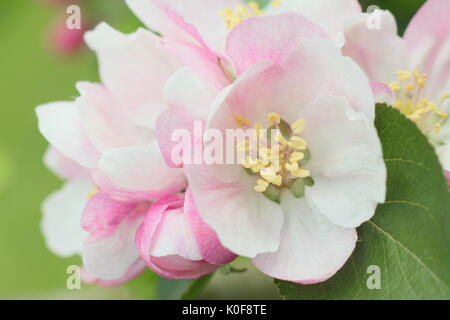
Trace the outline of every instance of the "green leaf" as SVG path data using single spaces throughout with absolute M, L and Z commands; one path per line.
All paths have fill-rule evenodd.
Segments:
M 373 219 L 363 224 L 358 230 L 359 239 L 354 253 L 342 269 L 333 277 L 324 283 L 313 285 L 301 285 L 275 280 L 281 296 L 286 299 L 450 299 L 450 234 L 448 230 L 450 214 L 450 197 L 442 169 L 433 148 L 415 125 L 393 108 L 382 105 L 377 107 L 376 125 L 383 147 L 384 156 L 388 172 L 386 203 L 379 205 Z M 367 285 L 373 272 L 369 267 L 374 265 L 380 268 L 381 289 L 369 289 Z

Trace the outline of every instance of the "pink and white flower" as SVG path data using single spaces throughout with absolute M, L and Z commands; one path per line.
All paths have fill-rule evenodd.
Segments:
M 218 245 L 216 236 L 195 214 L 195 207 L 191 200 L 186 213 L 173 203 L 169 209 L 159 212 L 157 220 L 148 221 L 159 205 L 151 203 L 168 196 L 177 198 L 176 204 L 184 203 L 182 195 L 172 196 L 187 186 L 182 169 L 170 168 L 166 165 L 155 139 L 155 119 L 165 107 L 163 85 L 179 65 L 160 45 L 159 38 L 142 29 L 129 36 L 124 35 L 101 23 L 96 29 L 86 35 L 87 44 L 96 51 L 99 59 L 102 84 L 80 83 L 76 86 L 82 95 L 73 102 L 57 102 L 38 107 L 39 128 L 52 146 L 46 156 L 47 164 L 63 178 L 70 180 L 61 191 L 50 196 L 44 203 L 43 231 L 50 249 L 64 257 L 81 252 L 85 267 L 83 274 L 84 280 L 105 285 L 115 285 L 129 280 L 141 272 L 146 264 L 157 272 L 177 278 L 197 277 L 217 268 L 220 262 L 235 258 L 232 254 Z M 171 256 L 163 254 L 166 245 L 172 245 L 169 230 L 187 230 L 191 227 L 183 217 L 189 214 L 194 229 L 201 232 L 193 238 L 192 233 L 180 234 L 177 241 L 185 243 L 186 249 L 196 254 L 191 256 L 167 249 Z M 140 255 L 135 243 L 136 232 L 140 225 L 157 230 L 151 234 L 140 232 Z M 153 258 L 143 258 L 146 244 L 152 244 L 148 249 Z M 211 245 L 216 250 L 216 257 L 207 252 Z M 155 242 L 160 250 L 156 253 L 152 252 Z M 178 218 L 171 220 L 172 215 Z
M 277 126 L 282 123 L 296 133 L 291 137 L 280 137 L 279 145 L 271 147 L 268 155 L 276 153 L 282 161 L 278 164 L 273 159 L 266 163 L 250 161 L 233 165 L 204 165 L 184 164 L 189 186 L 201 217 L 216 233 L 224 246 L 237 254 L 252 258 L 255 265 L 264 272 L 276 278 L 303 283 L 314 283 L 326 280 L 339 270 L 353 251 L 357 238 L 355 228 L 372 217 L 378 203 L 383 202 L 385 197 L 386 171 L 382 156 L 381 146 L 374 125 L 374 99 L 368 79 L 357 65 L 349 58 L 343 57 L 339 49 L 320 27 L 299 15 L 291 13 L 271 16 L 250 18 L 239 24 L 228 34 L 225 53 L 229 57 L 237 77 L 233 83 L 221 91 L 208 109 L 207 118 L 189 101 L 202 94 L 201 81 L 191 81 L 196 77 L 187 70 L 175 74 L 168 83 L 167 92 L 174 96 L 171 110 L 161 114 L 157 125 L 162 128 L 187 128 L 194 119 L 203 119 L 209 128 L 219 129 L 224 133 L 228 129 L 259 127 L 268 120 L 268 126 Z M 170 132 L 158 132 L 158 139 L 166 159 L 170 157 Z M 206 86 L 203 92 L 209 92 L 210 88 Z
M 398 37 L 396 24 L 391 15 L 384 15 L 380 30 L 369 30 L 365 25 L 365 21 L 361 20 L 354 23 L 348 30 L 343 52 L 359 63 L 371 80 L 389 84 L 393 92 L 392 104 L 410 119 L 415 122 L 435 147 L 444 169 L 450 170 L 450 127 L 448 117 L 450 110 L 450 23 L 448 16 L 450 9 L 450 2 L 445 0 L 428 0 L 412 19 L 403 38 Z

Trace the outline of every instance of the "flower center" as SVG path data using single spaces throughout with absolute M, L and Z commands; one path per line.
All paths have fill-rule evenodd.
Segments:
M 389 85 L 396 95 L 396 99 L 393 107 L 397 108 L 408 118 L 417 124 L 420 129 L 426 134 L 430 134 L 433 130 L 435 134 L 440 132 L 441 126 L 448 118 L 448 114 L 441 110 L 442 105 L 450 96 L 448 93 L 441 96 L 441 101 L 438 103 L 434 102 L 423 96 L 427 80 L 427 74 L 421 74 L 416 70 L 413 71 L 401 71 L 397 72 L 397 81 L 393 82 Z
M 219 15 L 224 19 L 227 29 L 231 29 L 239 24 L 248 18 L 258 16 L 263 14 L 263 12 L 260 8 L 258 2 L 252 1 L 247 4 L 241 4 L 237 5 L 234 9 L 230 7 L 225 8 L 225 9 L 220 11 Z M 281 0 L 276 0 L 271 3 L 272 6 L 277 6 L 281 5 Z
M 251 125 L 249 120 L 239 115 L 234 116 L 235 122 L 242 128 L 253 128 L 253 138 L 250 142 L 248 138 L 237 143 L 237 149 L 238 153 L 245 153 L 241 163 L 248 174 L 258 177 L 254 189 L 255 191 L 263 193 L 270 198 L 277 196 L 283 187 L 291 188 L 294 194 L 299 197 L 304 195 L 305 186 L 312 186 L 313 181 L 308 170 L 301 168 L 310 159 L 310 154 L 307 148 L 308 143 L 301 135 L 307 125 L 304 119 L 299 119 L 291 125 L 281 119 L 277 113 L 271 112 L 266 116 L 270 128 L 264 128 L 262 124 L 258 123 Z

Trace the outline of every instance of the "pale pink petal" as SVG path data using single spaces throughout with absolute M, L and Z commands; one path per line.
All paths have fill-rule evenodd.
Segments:
M 130 146 L 142 146 L 147 144 L 152 141 L 153 137 L 152 131 L 141 127 L 127 120 L 127 118 L 122 116 L 122 111 L 114 98 L 111 94 L 103 85 L 83 82 L 76 85 L 81 95 L 76 102 L 79 108 L 80 117 L 91 140 L 98 150 L 102 153 L 111 149 Z
M 81 268 L 81 277 L 83 282 L 92 284 L 96 284 L 103 287 L 109 287 L 118 286 L 126 283 L 132 280 L 141 274 L 145 270 L 146 266 L 144 262 L 139 260 L 132 265 L 122 277 L 114 280 L 104 280 L 100 279 L 89 273 L 89 271 L 85 268 Z
M 308 38 L 328 38 L 326 34 L 320 27 L 304 17 L 294 13 L 281 14 L 281 15 L 250 18 L 241 23 L 232 30 L 227 39 L 226 50 L 226 54 L 234 64 L 236 73 L 239 75 L 245 71 L 252 65 L 263 60 L 270 60 L 277 64 L 282 64 L 289 58 L 293 51 L 297 49 L 302 41 Z
M 66 183 L 62 189 L 51 194 L 47 197 L 42 206 L 43 217 L 41 223 L 41 229 L 44 236 L 47 247 L 56 254 L 63 257 L 68 257 L 80 253 L 84 241 L 89 234 L 83 230 L 81 226 L 82 213 L 88 200 L 89 193 L 96 188 L 89 180 L 83 179 L 76 179 Z
M 376 103 L 385 103 L 388 105 L 393 105 L 395 98 L 395 94 L 392 90 L 387 84 L 379 82 L 370 82 L 372 90 L 375 100 Z
M 343 57 L 339 50 L 332 41 L 323 39 L 307 39 L 300 44 L 298 50 L 294 51 L 286 62 L 282 65 L 267 66 L 250 74 L 246 73 L 244 79 L 238 78 L 234 84 L 221 92 L 213 103 L 210 119 L 207 128 L 236 128 L 232 115 L 239 115 L 248 119 L 253 123 L 266 123 L 268 113 L 275 111 L 286 121 L 296 121 L 300 110 L 323 95 L 334 95 L 346 98 L 355 110 L 364 112 L 369 119 L 374 119 L 375 109 L 373 94 L 367 77 L 353 60 L 347 57 Z
M 225 20 L 219 15 L 220 11 L 228 7 L 234 9 L 238 4 L 243 3 L 239 0 L 216 0 L 212 1 L 194 0 L 127 0 L 128 5 L 143 22 L 151 29 L 160 32 L 164 38 L 187 42 L 196 42 L 201 45 L 220 52 L 223 48 L 227 32 Z
M 200 277 L 215 270 L 217 266 L 208 263 L 202 259 L 195 240 L 182 212 L 183 198 L 179 196 L 170 196 L 154 204 L 150 209 L 143 224 L 138 230 L 136 236 L 136 246 L 143 261 L 155 272 L 164 277 L 176 279 L 187 279 Z
M 71 179 L 89 176 L 89 170 L 70 159 L 63 154 L 54 147 L 50 145 L 44 155 L 44 162 L 47 167 L 55 174 L 62 179 Z
M 168 40 L 163 40 L 164 47 L 187 66 L 193 69 L 215 88 L 219 90 L 227 86 L 232 80 L 225 72 L 224 66 L 220 62 L 225 60 L 217 56 L 217 54 L 204 47 L 198 45 Z M 224 62 L 222 63 L 226 64 L 228 63 Z
M 85 167 L 92 168 L 96 167 L 100 154 L 92 143 L 87 133 L 79 114 L 79 110 L 77 106 L 74 102 L 56 102 L 40 106 L 36 110 L 39 122 L 39 129 L 42 134 L 52 145 L 66 156 Z
M 157 199 L 172 193 L 177 192 L 184 188 L 185 182 L 182 170 L 178 169 L 169 168 L 166 164 L 162 156 L 156 141 L 154 141 L 146 147 L 136 147 L 112 149 L 104 154 L 99 163 L 99 169 L 94 172 L 94 180 L 100 189 L 108 193 L 127 198 L 142 199 Z
M 449 83 L 450 77 L 450 21 L 449 17 L 450 7 L 450 2 L 446 0 L 428 0 L 412 19 L 404 35 L 411 57 L 410 63 L 413 68 L 417 68 L 422 72 L 428 73 L 427 93 L 430 99 L 435 99 L 444 93 L 445 85 Z
M 343 48 L 343 54 L 350 57 L 356 61 L 372 81 L 375 81 L 388 83 L 395 80 L 397 71 L 407 68 L 407 59 L 406 44 L 397 34 L 397 27 L 395 19 L 389 11 L 379 11 L 380 19 L 379 29 L 375 29 L 367 27 L 367 22 L 369 18 L 369 14 L 360 14 L 348 25 L 345 31 L 345 44 Z
M 357 0 L 292 0 L 288 0 L 282 1 L 280 6 L 270 6 L 264 11 L 268 14 L 275 14 L 289 11 L 293 11 L 301 14 L 318 24 L 333 38 L 343 30 L 347 20 L 357 14 L 361 13 L 361 7 Z
M 357 239 L 356 229 L 347 229 L 334 224 L 320 214 L 314 211 L 308 204 L 305 198 L 299 199 L 294 197 L 289 190 L 282 193 L 281 204 L 284 212 L 285 220 L 281 234 L 281 240 L 279 248 L 275 253 L 260 254 L 253 259 L 255 266 L 263 272 L 275 278 L 305 284 L 312 284 L 325 281 L 335 274 L 344 264 L 354 250 Z
M 115 30 L 105 23 L 100 23 L 94 31 L 87 32 L 85 36 L 86 41 L 90 48 L 96 51 L 98 57 L 101 81 L 115 99 L 121 112 L 121 116 L 136 125 L 142 127 L 142 130 L 153 128 L 156 117 L 165 107 L 163 96 L 163 88 L 165 82 L 181 64 L 165 50 L 161 44 L 160 38 L 148 31 L 141 29 L 130 35 L 123 34 Z
M 223 182 L 215 178 L 204 165 L 190 165 L 185 167 L 190 188 L 200 216 L 216 233 L 222 245 L 237 254 L 249 257 L 253 257 L 262 252 L 273 252 L 278 248 L 280 232 L 283 222 L 283 218 L 280 206 L 265 197 L 253 189 L 257 179 L 247 175 L 241 166 L 241 178 L 233 182 Z M 229 165 L 223 165 L 224 169 Z
M 125 216 L 131 213 L 139 205 L 137 202 L 129 201 L 120 201 L 103 192 L 98 192 L 88 202 L 84 210 L 82 221 L 82 225 L 83 229 L 89 232 L 91 240 L 95 238 L 107 237 L 113 234 L 118 226 Z
M 384 202 L 386 194 L 386 168 L 383 160 L 382 149 L 375 127 L 363 114 L 354 112 L 347 101 L 340 97 L 324 96 L 301 111 L 300 117 L 306 120 L 307 126 L 302 135 L 308 142 L 308 146 L 312 158 L 303 166 L 311 172 L 311 176 L 314 180 L 314 186 L 306 188 L 306 196 L 310 204 L 334 223 L 349 228 L 353 228 L 370 219 L 374 214 L 378 203 Z
M 237 256 L 222 246 L 222 245 L 218 239 L 216 233 L 200 218 L 190 189 L 187 189 L 184 207 L 184 211 L 187 216 L 188 221 L 197 242 L 201 255 L 207 262 L 215 264 L 225 264 L 230 262 L 236 258 Z
M 134 242 L 135 234 L 137 229 L 142 222 L 148 206 L 140 206 L 121 219 L 115 219 L 117 220 L 108 222 L 112 224 L 107 227 L 113 228 L 115 232 L 101 234 L 98 236 L 94 235 L 85 242 L 82 252 L 83 263 L 87 271 L 93 277 L 101 279 L 105 281 L 116 281 L 128 277 L 129 272 L 139 261 L 139 255 L 135 247 Z M 112 226 L 113 221 L 116 224 Z

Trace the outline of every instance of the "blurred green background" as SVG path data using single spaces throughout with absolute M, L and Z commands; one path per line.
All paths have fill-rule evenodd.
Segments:
M 46 249 L 39 227 L 41 202 L 50 192 L 60 187 L 62 183 L 43 166 L 42 159 L 47 143 L 39 134 L 34 110 L 37 105 L 51 101 L 73 99 L 77 94 L 74 85 L 77 80 L 97 81 L 96 61 L 93 54 L 85 50 L 72 57 L 63 57 L 56 55 L 49 50 L 45 37 L 48 27 L 55 18 L 64 14 L 66 8 L 43 5 L 41 1 L 22 0 L 9 1 L 1 0 L 0 5 L 0 85 L 1 91 L 0 126 L 0 298 L 109 298 L 116 299 L 169 297 L 157 293 L 160 281 L 150 272 L 122 288 L 104 289 L 92 286 L 84 286 L 82 291 L 70 291 L 66 289 L 66 268 L 70 265 L 80 263 L 79 258 L 63 259 L 55 256 Z M 246 292 L 267 292 L 266 298 L 275 297 L 271 289 L 271 280 L 261 276 L 253 269 L 244 274 L 225 276 L 217 273 L 208 288 L 206 297 L 227 298 L 246 297 Z M 90 13 L 94 22 L 105 20 L 120 30 L 127 32 L 133 31 L 140 24 L 127 9 L 122 0 L 88 0 Z M 424 0 L 361 0 L 363 7 L 374 5 L 391 10 L 398 20 L 400 33 L 404 30 L 407 24 Z M 245 285 L 246 290 L 235 289 Z M 246 264 L 244 260 L 236 264 Z

